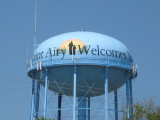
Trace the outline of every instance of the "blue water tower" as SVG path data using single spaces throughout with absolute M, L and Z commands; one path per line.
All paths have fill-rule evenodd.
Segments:
M 48 103 L 48 90 L 52 91 L 58 94 L 58 99 L 57 120 L 61 120 L 62 105 L 61 105 L 63 101 L 62 96 L 67 96 L 72 97 L 72 108 L 67 108 L 73 113 L 71 117 L 74 120 L 91 120 L 91 111 L 90 102 L 92 97 L 100 96 L 104 96 L 104 100 L 105 102 L 103 110 L 105 114 L 104 119 L 108 120 L 108 93 L 114 91 L 115 97 L 115 119 L 118 120 L 118 112 L 117 93 L 117 89 L 126 83 L 126 97 L 128 109 L 128 117 L 131 118 L 133 110 L 132 103 L 132 79 L 136 77 L 137 75 L 136 67 L 134 66 L 132 57 L 128 49 L 124 44 L 117 40 L 111 37 L 101 34 L 93 32 L 81 31 L 77 32 L 72 32 L 59 35 L 51 38 L 41 43 L 35 50 L 28 69 L 28 76 L 33 79 L 32 94 L 32 99 L 31 120 L 35 117 L 35 118 L 39 118 L 39 96 L 40 86 L 43 86 L 45 88 L 44 95 L 44 103 L 43 115 L 45 119 L 47 119 Z

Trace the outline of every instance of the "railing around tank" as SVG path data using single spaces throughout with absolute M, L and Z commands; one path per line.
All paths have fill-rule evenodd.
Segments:
M 129 59 L 120 60 L 122 59 L 108 59 L 110 58 L 106 59 L 90 59 L 86 58 L 76 59 L 56 59 L 48 58 L 50 59 L 43 60 L 39 61 L 41 60 L 37 60 L 33 62 L 31 61 L 28 67 L 29 68 L 28 71 L 33 70 L 31 69 L 36 69 L 38 65 L 39 66 L 43 65 L 41 66 L 45 67 L 55 66 L 62 65 L 75 65 L 73 64 L 80 65 L 94 65 L 109 66 L 113 66 L 122 68 L 127 69 L 131 69 L 131 66 L 134 64 L 130 61 L 127 60 Z

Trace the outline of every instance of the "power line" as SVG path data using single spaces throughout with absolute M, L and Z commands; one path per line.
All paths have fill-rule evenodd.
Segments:
M 13 80 L 4 78 L 2 80 L 0 77 L 0 81 L 7 81 L 11 82 L 20 83 L 21 84 L 22 83 L 26 84 L 31 85 L 31 83 L 23 81 L 17 80 L 15 80 L 11 79 Z

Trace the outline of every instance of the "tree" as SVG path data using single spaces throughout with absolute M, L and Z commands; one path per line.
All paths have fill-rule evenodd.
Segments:
M 35 120 L 44 120 L 46 119 L 42 116 L 39 118 Z M 54 118 L 52 119 L 53 118 L 49 118 L 45 120 L 56 120 Z
M 36 119 L 37 120 L 45 120 L 45 119 L 42 115 L 41 117 Z
M 134 112 L 133 110 L 133 115 L 132 115 L 134 120 L 160 120 L 160 106 L 156 106 L 154 102 L 153 103 L 153 99 L 149 99 L 149 101 L 140 102 L 136 102 L 133 106 Z M 124 112 L 128 109 L 126 107 L 122 107 L 122 110 L 125 114 L 121 117 L 123 117 L 123 120 L 128 120 L 127 116 L 127 112 Z

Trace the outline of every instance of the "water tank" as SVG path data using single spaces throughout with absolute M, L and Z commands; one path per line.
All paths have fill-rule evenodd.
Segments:
M 108 87 L 109 92 L 113 91 L 117 89 L 122 86 L 125 82 L 126 71 L 130 71 L 133 64 L 133 60 L 127 47 L 122 43 L 114 38 L 101 34 L 93 32 L 81 31 L 76 32 L 71 32 L 62 34 L 48 39 L 41 43 L 36 49 L 32 58 L 30 68 L 29 66 L 28 74 L 31 78 L 33 73 L 35 73 L 35 77 L 41 85 L 45 85 L 45 76 L 47 76 L 45 70 L 48 69 L 49 89 L 55 92 L 59 92 L 60 94 L 64 94 L 68 96 L 73 96 L 73 79 L 74 67 L 76 64 L 77 72 L 77 96 L 82 96 L 85 94 L 90 97 L 95 96 L 104 95 L 104 90 L 105 68 L 107 65 L 108 69 Z M 93 86 L 91 88 L 94 93 L 90 92 L 86 93 L 89 88 L 85 88 L 86 84 L 89 86 Z M 61 88 L 63 92 L 58 89 Z

